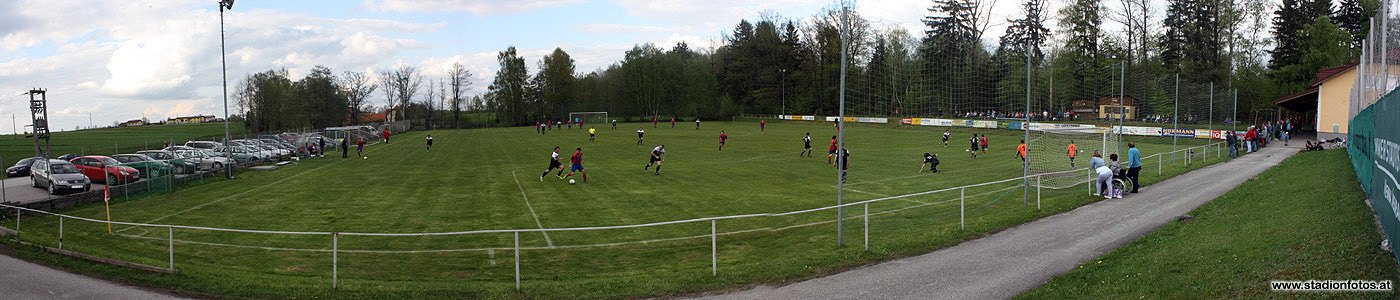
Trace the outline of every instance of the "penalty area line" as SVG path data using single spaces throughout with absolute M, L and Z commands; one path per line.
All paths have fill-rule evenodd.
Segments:
M 541 222 L 539 217 L 528 199 L 528 197 L 514 170 L 512 170 L 512 177 L 517 185 L 521 193 L 523 198 L 526 205 L 533 217 L 535 222 L 540 229 L 545 229 Z M 541 231 L 541 232 L 546 240 L 547 244 L 550 248 L 554 247 L 552 240 L 549 236 L 547 231 Z

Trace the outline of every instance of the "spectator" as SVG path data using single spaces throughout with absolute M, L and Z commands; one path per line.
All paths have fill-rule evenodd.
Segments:
M 1091 166 L 1090 171 L 1097 172 L 1099 168 L 1107 166 L 1102 156 L 1101 152 L 1096 150 L 1093 154 L 1091 158 Z M 1102 182 L 1097 182 L 1095 191 L 1095 196 L 1101 195 L 1105 188 Z
M 1095 195 L 1103 195 L 1107 199 L 1112 199 L 1111 195 L 1113 194 L 1111 182 L 1112 176 L 1112 170 L 1106 165 L 1100 165 L 1094 170 L 1097 174 L 1097 178 L 1096 182 L 1099 189 Z M 1101 154 L 1095 153 L 1094 158 L 1096 162 L 1102 161 Z
M 1110 178 L 1121 178 L 1127 176 L 1123 176 L 1124 170 L 1118 159 L 1118 154 L 1110 154 L 1107 166 L 1111 173 Z M 1114 189 L 1109 181 L 1108 186 L 1109 186 L 1108 193 L 1104 198 L 1117 198 L 1121 199 L 1123 191 Z
M 1138 193 L 1140 184 L 1139 183 L 1140 178 L 1139 177 L 1142 166 L 1141 161 L 1141 155 L 1139 150 L 1135 147 L 1135 143 L 1129 142 L 1128 144 L 1129 148 L 1127 157 L 1128 165 L 1127 178 L 1133 182 L 1131 193 Z
M 340 147 L 342 150 L 342 158 L 348 158 L 348 138 L 342 138 L 341 141 Z

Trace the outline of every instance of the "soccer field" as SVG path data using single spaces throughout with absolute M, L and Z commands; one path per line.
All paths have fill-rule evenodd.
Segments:
M 1062 190 L 1044 189 L 1038 211 L 1034 186 L 1026 196 L 1020 180 L 895 199 L 845 209 L 844 246 L 837 247 L 834 209 L 780 216 L 720 220 L 715 222 L 718 276 L 711 276 L 711 221 L 618 229 L 519 233 L 522 292 L 515 292 L 515 233 L 500 232 L 423 236 L 371 236 L 342 234 L 335 238 L 321 234 L 267 234 L 115 225 L 110 236 L 103 224 L 65 220 L 63 249 L 166 268 L 172 246 L 176 275 L 144 276 L 129 270 L 94 271 L 135 283 L 230 297 L 288 297 L 373 298 L 386 296 L 516 298 L 605 298 L 658 296 L 809 277 L 878 260 L 921 253 L 1095 201 L 1083 184 Z M 277 170 L 244 172 L 237 180 L 208 182 L 168 194 L 112 203 L 113 221 L 288 232 L 425 233 L 630 225 L 722 216 L 787 212 L 836 205 L 837 170 L 827 163 L 826 148 L 835 130 L 830 123 L 770 122 L 763 133 L 756 122 L 706 122 L 700 130 L 685 121 L 676 126 L 624 123 L 617 130 L 599 126 L 597 141 L 589 141 L 585 129 L 552 130 L 541 136 L 529 127 L 411 132 L 393 136 L 392 143 L 367 146 L 366 159 L 333 157 L 303 161 Z M 1019 177 L 1023 171 L 1014 151 L 1022 132 L 994 129 L 852 125 L 847 132 L 851 163 L 845 202 L 884 198 Z M 566 169 L 573 149 L 581 146 L 590 183 L 569 184 L 550 173 L 540 181 L 552 147 L 560 146 Z M 50 215 L 23 218 L 23 240 L 56 247 L 60 221 Z M 1147 159 L 1143 174 L 1147 184 L 1215 161 L 1169 163 L 1157 177 L 1155 160 Z M 660 176 L 643 169 L 651 148 L 665 143 L 668 155 Z M 1172 150 L 1171 139 L 1127 137 L 1149 155 Z M 990 137 L 989 153 L 973 160 L 964 149 L 972 133 Z M 925 152 L 938 154 L 940 174 L 916 173 Z M 89 206 L 63 213 L 102 220 L 106 216 L 102 206 Z M 799 157 L 804 132 L 813 134 L 813 157 Z M 729 144 L 718 150 L 719 131 L 728 131 Z M 1081 169 L 1094 148 L 1082 143 Z M 332 265 L 336 265 L 339 290 L 331 290 Z M 638 126 L 647 131 L 644 145 L 636 145 Z M 425 149 L 424 137 L 430 133 L 436 142 L 431 152 Z M 1181 139 L 1181 147 L 1205 144 L 1205 140 Z M 947 148 L 939 142 L 945 129 L 953 133 Z M 965 213 L 967 229 L 960 229 L 959 212 Z

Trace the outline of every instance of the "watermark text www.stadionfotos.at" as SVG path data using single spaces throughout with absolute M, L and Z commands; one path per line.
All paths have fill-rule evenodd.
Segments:
M 1271 290 L 1278 291 L 1391 291 L 1393 288 L 1391 280 L 1376 281 L 1360 280 L 1317 280 L 1295 281 L 1277 281 L 1270 281 Z

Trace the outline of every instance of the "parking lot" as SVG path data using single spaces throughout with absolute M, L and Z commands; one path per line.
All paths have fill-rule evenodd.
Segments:
M 72 197 L 77 194 L 51 195 L 44 189 L 33 187 L 30 178 L 26 176 L 24 177 L 7 178 L 3 180 L 3 190 L 0 190 L 0 203 L 25 205 L 49 200 L 53 198 Z M 91 185 L 90 192 L 95 192 L 100 193 L 105 186 L 95 183 Z

